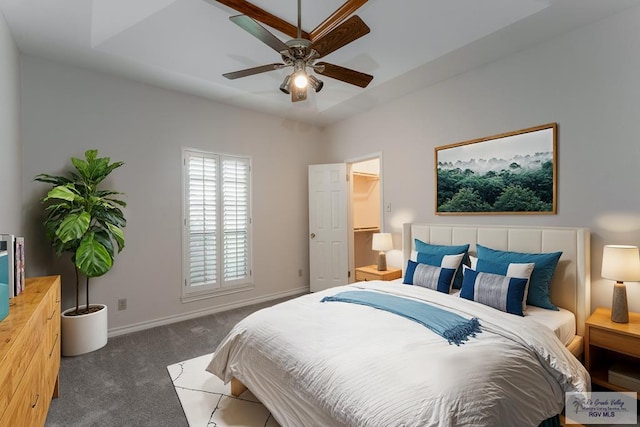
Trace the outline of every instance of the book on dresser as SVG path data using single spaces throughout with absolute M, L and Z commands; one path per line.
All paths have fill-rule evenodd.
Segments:
M 9 298 L 13 298 L 15 295 L 15 283 L 14 279 L 15 269 L 14 250 L 15 240 L 15 236 L 11 234 L 0 233 L 0 283 L 4 283 L 8 285 L 9 294 Z
M 14 295 L 16 296 L 20 294 L 24 289 L 25 283 L 25 270 L 24 237 L 15 237 L 14 242 Z

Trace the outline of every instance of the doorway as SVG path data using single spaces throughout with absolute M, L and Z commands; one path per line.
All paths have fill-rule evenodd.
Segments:
M 373 234 L 380 231 L 383 227 L 382 155 L 381 153 L 350 160 L 344 163 L 309 165 L 309 222 L 310 290 L 314 292 L 355 281 L 355 268 L 363 266 L 376 264 L 377 254 L 371 249 Z
M 350 262 L 349 271 L 354 272 L 356 268 L 376 264 L 377 252 L 372 250 L 373 233 L 379 233 L 383 227 L 383 220 L 381 168 L 381 154 L 375 154 L 347 163 L 350 177 L 349 198 L 350 229 L 349 230 Z M 350 274 L 350 282 L 354 281 L 355 275 Z

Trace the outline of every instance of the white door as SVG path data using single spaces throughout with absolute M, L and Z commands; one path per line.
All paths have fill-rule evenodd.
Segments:
M 348 281 L 348 254 L 347 175 L 345 163 L 333 164 L 309 165 L 309 234 L 310 270 L 310 290 L 314 292 L 337 286 L 346 285 Z

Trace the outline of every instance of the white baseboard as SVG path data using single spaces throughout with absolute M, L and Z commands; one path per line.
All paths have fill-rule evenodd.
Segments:
M 208 315 L 247 306 L 269 301 L 281 298 L 303 294 L 309 292 L 309 287 L 301 287 L 290 290 L 258 297 L 248 299 L 240 301 L 207 308 L 177 315 L 161 318 L 120 327 L 112 328 L 108 330 L 108 337 L 113 337 L 152 328 Z

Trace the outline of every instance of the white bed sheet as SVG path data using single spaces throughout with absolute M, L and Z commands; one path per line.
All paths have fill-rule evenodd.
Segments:
M 535 426 L 543 420 L 560 412 L 564 405 L 564 391 L 588 391 L 590 383 L 588 373 L 549 329 L 541 324 L 460 298 L 454 298 L 424 288 L 374 281 L 335 288 L 297 298 L 252 314 L 235 326 L 219 346 L 207 370 L 227 382 L 236 376 L 269 408 L 282 426 L 445 426 L 464 425 L 485 426 L 504 425 Z M 345 290 L 362 288 L 422 299 L 467 317 L 479 317 L 483 332 L 462 346 L 449 345 L 446 340 L 418 324 L 398 316 L 368 307 L 343 303 L 319 303 L 321 297 Z
M 559 339 L 565 346 L 571 343 L 576 334 L 576 322 L 575 315 L 568 310 L 561 308 L 557 311 L 549 310 L 534 306 L 527 306 L 525 319 L 537 322 L 551 329 Z

